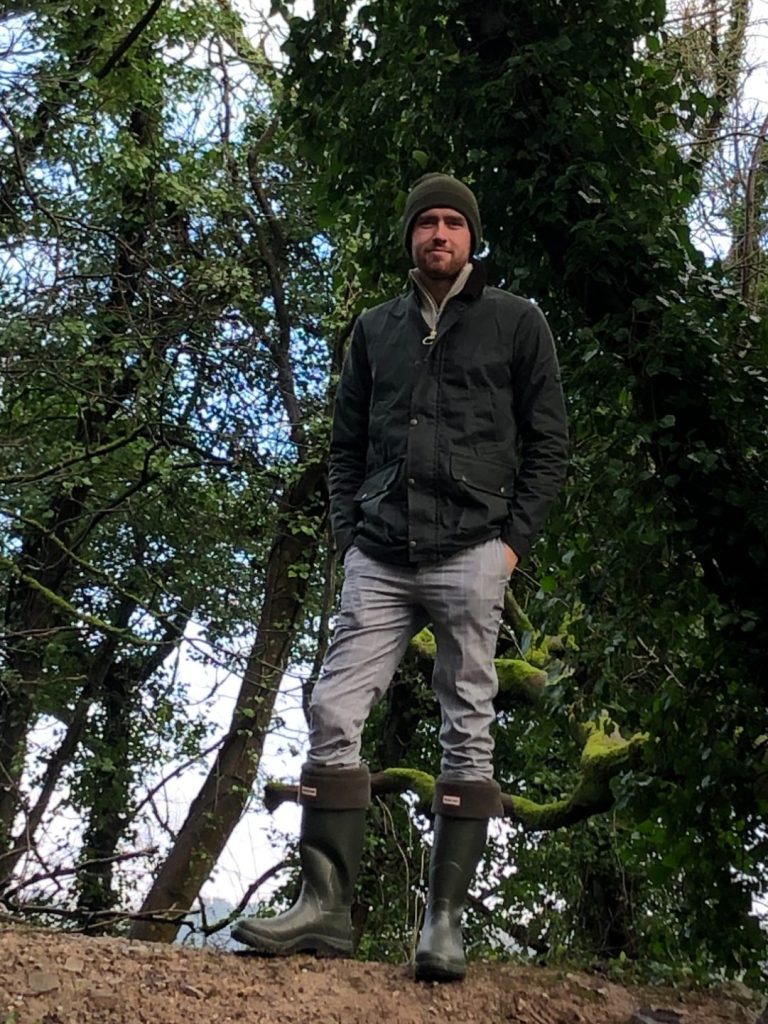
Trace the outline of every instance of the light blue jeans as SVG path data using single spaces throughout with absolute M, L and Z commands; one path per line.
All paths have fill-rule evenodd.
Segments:
M 442 749 L 441 778 L 475 780 L 493 778 L 491 726 L 495 716 L 492 702 L 498 688 L 494 659 L 504 595 L 509 573 L 504 546 L 498 537 L 465 550 L 441 562 L 416 569 L 387 564 L 373 559 L 353 545 L 345 559 L 345 579 L 333 638 L 311 700 L 309 764 L 344 767 L 359 765 L 362 731 L 371 709 L 384 695 L 412 636 L 430 622 L 438 646 L 431 683 L 441 707 L 440 741 Z

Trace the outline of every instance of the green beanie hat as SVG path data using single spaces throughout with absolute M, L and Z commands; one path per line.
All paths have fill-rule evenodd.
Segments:
M 455 209 L 465 217 L 469 226 L 472 238 L 472 253 L 478 248 L 482 235 L 480 213 L 475 195 L 464 183 L 449 175 L 441 173 L 428 173 L 419 178 L 414 184 L 406 200 L 403 215 L 403 237 L 406 249 L 410 256 L 413 222 L 418 214 L 428 209 L 445 207 Z

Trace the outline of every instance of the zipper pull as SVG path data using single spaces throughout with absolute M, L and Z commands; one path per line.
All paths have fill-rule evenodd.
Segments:
M 433 345 L 435 341 L 437 336 L 437 331 L 434 327 L 427 336 L 422 339 L 422 345 L 429 346 Z

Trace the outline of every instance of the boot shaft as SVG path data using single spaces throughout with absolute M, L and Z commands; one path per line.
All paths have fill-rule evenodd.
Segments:
M 486 844 L 488 819 L 455 818 L 437 815 L 435 819 L 434 843 L 430 860 L 429 879 L 429 895 L 424 924 L 415 957 L 415 976 L 417 980 L 458 981 L 467 973 L 461 928 L 461 918 L 468 891 Z
M 303 809 L 299 846 L 301 873 L 301 890 L 296 902 L 288 911 L 271 918 L 252 917 L 239 922 L 233 929 L 232 936 L 259 953 L 267 955 L 288 955 L 305 951 L 325 956 L 349 956 L 354 951 L 350 909 L 363 848 L 366 810 L 370 799 L 370 785 L 367 767 L 343 769 L 305 765 L 301 776 L 300 799 Z
M 488 825 L 488 819 L 474 819 L 456 818 L 436 815 L 435 819 L 433 847 L 430 859 L 429 876 L 429 902 L 446 902 L 453 908 L 457 907 L 460 914 L 478 865 L 486 846 Z
M 299 849 L 302 878 L 302 889 L 310 888 L 321 906 L 330 908 L 347 907 L 351 904 L 363 850 L 366 811 L 362 809 L 352 810 L 323 810 L 305 806 L 303 812 Z

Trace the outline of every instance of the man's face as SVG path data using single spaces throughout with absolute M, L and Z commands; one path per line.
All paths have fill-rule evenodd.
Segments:
M 464 215 L 451 208 L 431 208 L 418 214 L 414 221 L 411 239 L 413 261 L 416 267 L 428 278 L 440 280 L 455 278 L 470 258 L 471 248 L 471 233 Z

